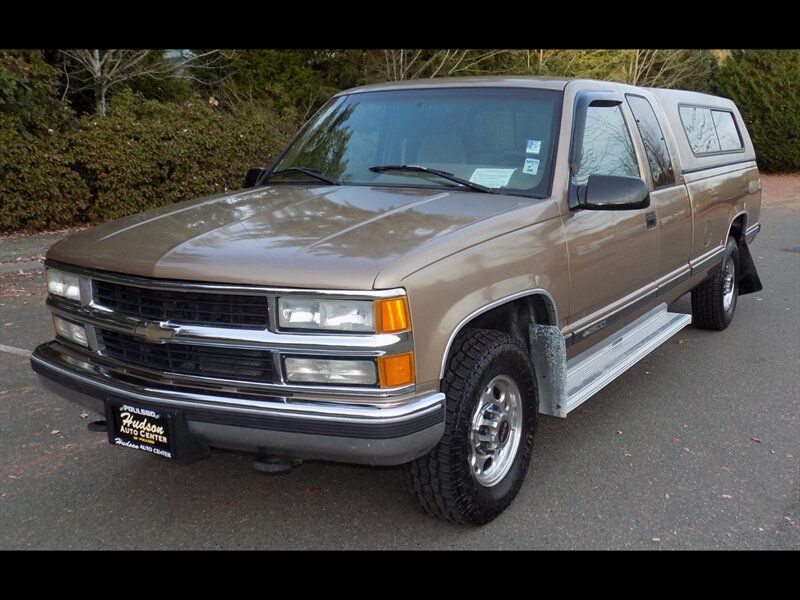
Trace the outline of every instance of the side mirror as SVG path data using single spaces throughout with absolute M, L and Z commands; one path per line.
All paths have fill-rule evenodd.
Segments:
M 587 183 L 578 187 L 577 193 L 578 199 L 577 207 L 589 210 L 630 210 L 646 208 L 650 206 L 649 190 L 645 181 L 637 177 L 594 174 L 589 176 Z
M 268 170 L 268 168 L 258 167 L 249 169 L 246 175 L 244 182 L 243 188 L 250 188 L 255 187 L 260 179 Z

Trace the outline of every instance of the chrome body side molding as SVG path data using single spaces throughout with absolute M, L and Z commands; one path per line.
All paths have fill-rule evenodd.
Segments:
M 693 276 L 706 271 L 715 266 L 721 259 L 725 249 L 724 245 L 712 250 L 691 261 L 690 260 L 691 274 Z
M 753 242 L 758 233 L 760 232 L 761 226 L 759 223 L 757 223 L 747 228 L 745 235 L 746 239 L 746 243 L 749 245 Z

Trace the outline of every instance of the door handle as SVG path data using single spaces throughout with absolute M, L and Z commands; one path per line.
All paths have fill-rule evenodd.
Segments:
M 646 225 L 647 229 L 651 229 L 656 227 L 657 223 L 657 217 L 655 211 L 650 212 L 646 213 Z

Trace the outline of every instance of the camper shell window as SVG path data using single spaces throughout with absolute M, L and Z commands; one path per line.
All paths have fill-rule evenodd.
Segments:
M 727 110 L 701 106 L 685 105 L 679 105 L 679 112 L 682 125 L 693 153 L 697 156 L 713 154 L 718 154 L 743 151 L 743 143 L 732 112 Z

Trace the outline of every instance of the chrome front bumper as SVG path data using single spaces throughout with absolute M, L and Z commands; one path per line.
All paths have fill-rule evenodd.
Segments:
M 425 454 L 437 444 L 444 430 L 444 393 L 434 392 L 375 402 L 359 396 L 327 402 L 288 397 L 249 396 L 245 394 L 208 393 L 176 386 L 140 383 L 135 379 L 126 381 L 90 357 L 57 341 L 40 345 L 31 356 L 31 367 L 37 372 L 44 387 L 64 398 L 105 416 L 105 403 L 113 399 L 124 399 L 146 407 L 158 407 L 181 411 L 185 416 L 190 433 L 199 440 L 212 447 L 264 454 L 284 454 L 308 458 L 378 465 L 402 464 Z

